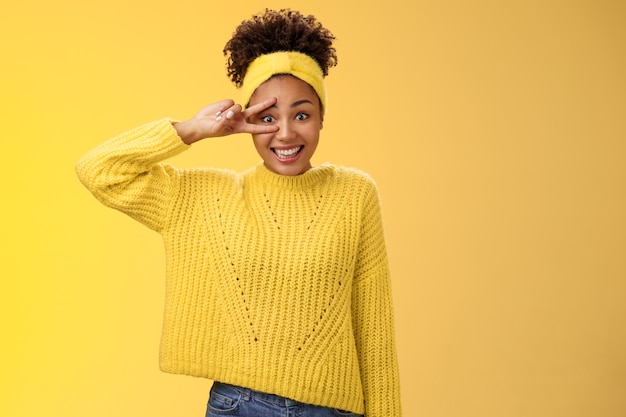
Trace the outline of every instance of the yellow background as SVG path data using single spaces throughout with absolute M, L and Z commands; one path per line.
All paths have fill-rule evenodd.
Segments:
M 408 416 L 443 417 L 624 417 L 626 407 L 626 2 L 605 0 L 312 1 L 113 1 L 4 1 L 0 14 L 2 126 L 1 321 L 0 416 L 202 416 L 210 381 L 160 373 L 157 361 L 162 309 L 164 260 L 159 236 L 121 214 L 100 205 L 77 181 L 73 164 L 80 155 L 103 140 L 142 123 L 162 117 L 188 118 L 203 105 L 236 94 L 225 75 L 221 49 L 238 23 L 264 6 L 297 8 L 316 16 L 336 34 L 339 64 L 328 77 L 329 108 L 316 163 L 327 161 L 363 168 L 377 179 L 381 192 L 393 278 L 404 413 Z M 248 138 L 230 138 L 200 143 L 175 161 L 180 165 L 211 165 L 243 169 L 259 161 Z

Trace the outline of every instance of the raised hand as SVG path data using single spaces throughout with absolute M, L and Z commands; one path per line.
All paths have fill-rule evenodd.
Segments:
M 188 120 L 175 124 L 174 126 L 182 140 L 187 144 L 191 144 L 199 140 L 207 138 L 225 136 L 238 133 L 248 133 L 252 134 L 265 133 L 271 133 L 277 131 L 278 127 L 274 125 L 262 125 L 249 123 L 248 119 L 272 106 L 276 103 L 276 98 L 271 98 L 243 110 L 241 106 L 230 99 L 220 101 L 209 105 L 201 109 L 195 116 Z

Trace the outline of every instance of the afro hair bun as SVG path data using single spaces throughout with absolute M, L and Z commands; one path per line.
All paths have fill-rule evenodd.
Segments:
M 258 56 L 274 52 L 285 51 L 295 51 L 303 53 L 314 59 L 320 66 L 324 76 L 328 75 L 328 70 L 337 64 L 336 49 L 331 45 L 335 39 L 334 35 L 327 29 L 312 15 L 306 16 L 297 11 L 289 9 L 274 10 L 266 9 L 262 12 L 253 16 L 249 19 L 242 21 L 222 51 L 227 58 L 227 75 L 237 87 L 241 87 L 248 67 Z

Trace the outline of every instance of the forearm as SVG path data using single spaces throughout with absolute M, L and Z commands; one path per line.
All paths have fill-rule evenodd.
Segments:
M 353 297 L 353 317 L 355 329 L 355 335 L 366 403 L 366 417 L 400 417 L 401 413 L 399 379 L 399 373 L 396 349 L 394 319 L 389 279 L 387 272 L 383 272 L 377 277 L 373 276 L 356 284 Z

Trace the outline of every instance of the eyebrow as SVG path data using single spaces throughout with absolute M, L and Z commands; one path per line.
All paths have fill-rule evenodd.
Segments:
M 302 104 L 306 104 L 306 103 L 310 104 L 314 104 L 309 100 L 307 99 L 304 99 L 296 101 L 289 106 L 292 108 L 294 108 L 299 106 Z M 275 104 L 270 107 L 271 108 L 277 108 L 277 104 Z
M 301 99 L 303 100 L 299 100 L 291 104 L 291 107 L 294 108 L 302 104 L 309 103 L 309 104 L 313 104 L 310 100 L 306 99 Z

